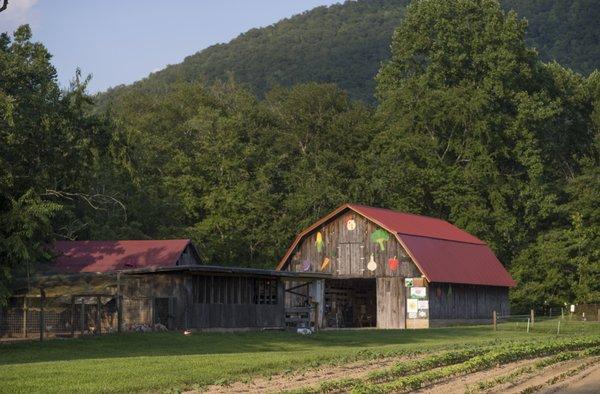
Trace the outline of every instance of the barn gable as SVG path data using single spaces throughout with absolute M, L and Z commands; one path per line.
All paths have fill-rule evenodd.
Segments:
M 330 217 L 314 226 L 296 241 L 288 253 L 289 257 L 281 262 L 278 268 L 298 272 L 319 272 L 328 273 L 338 277 L 371 278 L 384 276 L 411 277 L 415 276 L 420 277 L 422 274 L 400 243 L 377 223 L 350 209 L 345 209 Z M 371 236 L 378 231 L 386 240 L 374 241 Z
M 372 252 L 378 267 L 372 274 L 376 276 L 411 276 L 401 270 L 408 269 L 411 264 L 417 267 L 421 274 L 431 282 L 439 282 L 510 287 L 516 284 L 487 245 L 483 241 L 443 220 L 354 204 L 345 204 L 300 233 L 276 268 L 298 270 L 297 264 L 303 264 L 300 270 L 307 270 L 319 271 L 315 264 L 319 258 L 329 257 L 333 263 L 344 262 L 345 267 L 332 267 L 328 272 L 340 275 L 355 275 L 367 265 Z M 391 253 L 379 253 L 379 248 L 370 248 L 369 238 L 379 228 L 383 229 L 393 236 L 385 243 L 390 245 Z M 349 217 L 361 217 L 357 224 L 367 221 L 359 231 L 348 231 L 345 225 Z M 339 231 L 340 243 L 339 256 L 335 256 L 335 250 L 327 250 L 330 240 L 335 239 L 335 230 Z M 316 238 L 320 232 L 326 244 L 324 257 L 315 252 Z M 400 270 L 393 272 L 385 268 L 386 264 L 393 256 L 401 260 Z M 351 258 L 348 260 L 343 237 L 348 237 Z M 361 254 L 356 245 L 352 247 L 352 242 L 362 243 L 365 250 Z M 307 269 L 308 265 L 307 260 L 312 265 Z M 360 276 L 369 276 L 363 272 Z

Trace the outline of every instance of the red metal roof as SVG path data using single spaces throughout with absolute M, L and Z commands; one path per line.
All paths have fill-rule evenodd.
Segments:
M 348 204 L 349 208 L 368 218 L 385 226 L 389 231 L 397 233 L 455 241 L 479 244 L 485 244 L 480 239 L 456 227 L 448 222 L 441 219 L 395 211 L 386 209 L 354 204 Z
M 408 251 L 418 264 L 423 272 L 430 282 L 439 282 L 469 284 L 514 287 L 516 283 L 487 245 L 452 241 L 404 234 L 398 235 Z
M 72 273 L 81 272 L 106 272 L 126 269 L 175 266 L 182 253 L 190 243 L 190 239 L 178 239 L 176 240 L 133 240 L 111 241 L 58 241 L 53 244 L 53 251 L 58 254 L 51 267 L 55 271 Z
M 289 259 L 293 250 L 303 237 L 339 214 L 349 209 L 365 217 L 395 235 L 426 278 L 431 282 L 440 282 L 513 287 L 517 285 L 490 248 L 481 240 L 474 236 L 441 219 L 355 204 L 345 204 L 319 220 L 299 234 L 276 269 L 281 269 Z

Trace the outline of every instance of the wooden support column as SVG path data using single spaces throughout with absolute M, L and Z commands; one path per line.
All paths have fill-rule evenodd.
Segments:
M 27 301 L 27 294 L 25 294 L 25 296 L 23 298 L 23 308 L 22 327 L 22 333 L 25 338 L 27 337 L 27 308 L 28 310 Z
M 530 318 L 531 324 L 531 328 L 533 328 L 535 324 L 535 314 L 533 309 L 531 309 L 530 312 Z
M 71 298 L 71 316 L 70 320 L 71 326 L 71 337 L 74 338 L 75 336 L 75 322 L 76 324 L 75 315 L 75 309 L 76 311 L 75 304 L 75 298 L 73 295 Z
M 495 309 L 493 312 L 492 319 L 493 323 L 493 327 L 494 331 L 497 331 L 497 313 Z
M 96 321 L 96 330 L 95 334 L 98 335 L 102 334 L 101 333 L 101 311 L 102 307 L 101 298 L 102 297 L 98 296 L 97 299 Z
M 120 333 L 122 332 L 122 306 L 121 285 L 121 274 L 119 271 L 117 274 L 117 332 Z
M 84 336 L 85 326 L 85 302 L 84 297 L 81 297 L 81 307 L 80 312 L 81 310 L 80 316 L 81 328 L 80 326 L 81 331 L 81 335 L 82 337 Z
M 40 341 L 44 341 L 45 323 L 44 307 L 45 301 L 45 292 L 43 288 L 40 288 Z

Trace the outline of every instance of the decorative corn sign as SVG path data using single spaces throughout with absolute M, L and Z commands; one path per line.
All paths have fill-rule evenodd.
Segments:
M 318 232 L 316 236 L 316 240 L 315 242 L 316 248 L 319 253 L 323 250 L 324 245 L 322 233 L 320 232 Z

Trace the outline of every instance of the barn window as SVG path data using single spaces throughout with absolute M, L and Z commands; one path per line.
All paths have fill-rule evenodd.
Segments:
M 273 279 L 254 279 L 255 300 L 255 304 L 267 304 L 274 305 L 278 303 L 277 290 L 277 281 Z

